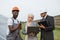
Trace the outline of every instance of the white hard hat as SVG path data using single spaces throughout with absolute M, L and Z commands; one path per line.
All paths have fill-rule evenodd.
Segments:
M 43 13 L 48 11 L 45 9 L 41 10 L 40 9 L 40 13 Z

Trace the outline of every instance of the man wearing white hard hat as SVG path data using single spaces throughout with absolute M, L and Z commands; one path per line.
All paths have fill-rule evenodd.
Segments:
M 54 38 L 53 31 L 55 27 L 54 26 L 54 18 L 51 16 L 47 15 L 47 11 L 46 10 L 42 10 L 44 11 L 41 11 L 40 16 L 43 18 L 39 21 L 42 22 L 46 21 L 47 22 L 47 26 L 46 26 L 42 24 L 39 26 L 41 30 L 41 39 L 39 40 L 54 40 Z

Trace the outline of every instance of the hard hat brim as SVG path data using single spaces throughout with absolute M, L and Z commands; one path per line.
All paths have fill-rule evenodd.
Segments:
M 19 12 L 19 10 L 12 10 L 12 12 L 16 11 Z

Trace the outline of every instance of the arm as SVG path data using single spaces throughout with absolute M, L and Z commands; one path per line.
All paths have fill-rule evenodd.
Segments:
M 18 28 L 18 24 L 15 28 L 13 25 L 8 25 L 10 32 L 13 32 L 17 30 Z
M 54 19 L 55 18 L 51 17 L 50 16 L 49 21 L 48 27 L 45 27 L 45 31 L 50 31 L 54 29 L 55 28 L 54 25 Z
M 8 25 L 10 32 L 13 32 L 19 28 L 19 22 L 18 24 L 15 28 L 13 25 L 13 20 L 11 19 L 8 20 Z

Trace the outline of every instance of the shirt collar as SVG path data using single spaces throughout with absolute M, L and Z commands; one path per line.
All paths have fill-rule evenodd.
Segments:
M 46 15 L 44 18 L 46 18 L 48 16 Z
M 15 19 L 12 17 L 13 20 L 17 20 L 17 18 Z

